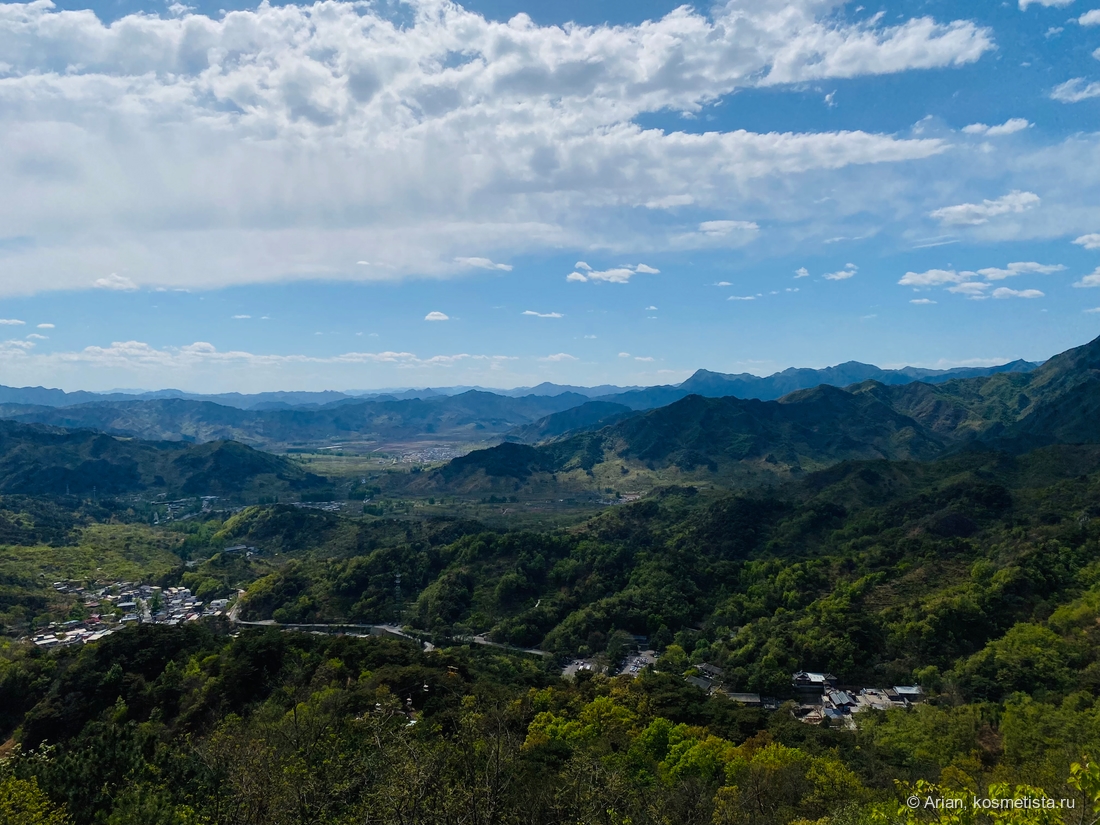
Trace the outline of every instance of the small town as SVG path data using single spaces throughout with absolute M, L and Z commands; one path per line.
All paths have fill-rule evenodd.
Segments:
M 172 625 L 225 615 L 229 604 L 229 599 L 216 599 L 205 603 L 195 598 L 187 587 L 162 587 L 123 581 L 105 583 L 86 588 L 83 583 L 71 581 L 59 581 L 52 584 L 56 592 L 79 598 L 88 614 L 86 618 L 52 623 L 29 638 L 37 647 L 45 649 L 95 642 L 124 627 L 138 623 Z M 241 546 L 239 552 L 248 552 L 249 548 Z

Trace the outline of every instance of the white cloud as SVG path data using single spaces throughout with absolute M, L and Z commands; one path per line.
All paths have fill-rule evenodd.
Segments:
M 238 320 L 243 319 L 251 319 L 251 316 L 246 314 L 238 314 L 232 316 L 232 319 Z
M 715 220 L 704 222 L 698 225 L 699 231 L 705 235 L 713 237 L 720 237 L 728 235 L 733 232 L 748 232 L 753 233 L 758 232 L 759 227 L 755 222 L 732 220 Z
M 32 333 L 26 336 L 27 339 L 38 340 L 48 340 L 48 336 L 43 335 L 36 333 Z
M 431 311 L 424 318 L 425 321 L 445 321 L 449 320 L 449 316 L 439 311 Z
M 643 357 L 635 356 L 634 360 L 642 362 L 652 362 L 656 359 L 652 357 Z
M 1078 24 L 1082 26 L 1095 26 L 1100 25 L 1100 9 L 1093 9 L 1081 15 L 1077 20 Z
M 1084 310 L 1085 313 L 1100 313 L 1100 307 L 1096 307 L 1098 308 L 1093 308 Z
M 987 223 L 991 217 L 1007 214 L 1020 213 L 1032 208 L 1040 203 L 1040 199 L 1035 193 L 1014 190 L 1002 197 L 992 200 L 986 199 L 979 204 L 967 203 L 941 208 L 930 212 L 930 217 L 938 220 L 945 225 L 968 225 L 973 226 Z
M 25 321 L 17 319 L 0 319 L 0 325 L 11 326 L 20 326 L 25 325 Z
M 460 256 L 481 249 L 488 262 L 533 250 L 600 248 L 623 254 L 728 243 L 752 232 L 688 231 L 669 225 L 661 209 L 687 204 L 685 191 L 711 215 L 740 212 L 751 189 L 761 215 L 796 223 L 784 206 L 802 201 L 802 192 L 777 192 L 770 182 L 806 173 L 808 184 L 844 168 L 931 158 L 950 148 L 942 138 L 906 138 L 858 131 L 813 133 L 679 132 L 637 126 L 641 114 L 663 111 L 694 112 L 740 89 L 969 64 L 994 48 L 991 31 L 968 21 L 939 23 L 927 17 L 889 22 L 879 15 L 848 23 L 820 0 L 717 5 L 704 14 L 683 5 L 659 20 L 620 26 L 540 26 L 524 14 L 497 23 L 449 2 L 413 0 L 392 20 L 391 6 L 322 0 L 309 5 L 267 4 L 210 18 L 178 7 L 172 18 L 136 13 L 104 25 L 91 11 L 58 10 L 47 2 L 0 3 L 0 40 L 5 62 L 0 123 L 0 221 L 7 233 L 37 240 L 0 260 L 0 289 L 5 295 L 84 287 L 111 271 L 139 273 L 142 285 L 201 289 L 285 279 L 391 279 L 412 276 L 446 277 L 480 265 Z
M 990 284 L 985 282 L 964 282 L 948 288 L 947 291 L 952 293 L 965 295 L 969 298 L 979 300 L 988 297 L 985 291 L 990 288 Z
M 848 27 L 816 26 L 794 35 L 783 44 L 781 50 L 764 82 L 768 84 L 786 83 L 834 77 L 855 77 L 872 72 L 876 74 L 894 73 L 909 68 L 961 65 L 975 61 L 992 45 L 983 32 L 976 32 L 972 24 L 959 22 L 943 26 L 926 17 L 910 20 L 903 24 L 878 31 L 872 28 L 883 16 L 877 15 L 866 23 Z M 807 12 L 796 3 L 774 5 L 775 12 L 791 20 Z M 740 7 L 731 4 L 728 9 L 740 11 Z
M 1066 267 L 1062 265 L 1045 265 L 1034 262 L 1015 262 L 1008 264 L 1006 268 L 985 268 L 977 270 L 978 274 L 990 281 L 1001 280 L 1023 274 L 1051 274 L 1057 272 L 1064 271 Z
M 938 303 L 934 300 L 925 298 L 920 298 L 918 299 L 912 299 L 909 301 L 911 304 L 924 305 L 932 305 Z
M 908 272 L 898 281 L 900 285 L 912 287 L 917 290 L 953 284 L 947 291 L 975 298 L 983 298 L 992 281 L 997 281 L 1024 274 L 1050 274 L 1065 270 L 1064 265 L 1051 265 L 1034 262 L 1013 262 L 1002 268 L 992 267 L 980 269 L 976 271 L 932 269 L 924 272 Z M 986 282 L 977 282 L 978 277 L 984 277 Z M 1037 297 L 1028 295 L 1022 297 Z
M 618 352 L 618 357 L 623 358 L 628 358 L 630 357 L 630 353 L 626 352 L 620 352 L 619 354 Z
M 646 208 L 653 209 L 669 209 L 681 206 L 689 205 L 695 202 L 695 198 L 690 195 L 683 194 L 681 195 L 670 195 L 650 200 L 645 203 Z
M 1076 238 L 1073 242 L 1074 244 L 1082 246 L 1088 250 L 1095 250 L 1100 249 L 1100 233 L 1090 233 Z
M 9 350 L 0 349 L 0 357 L 8 357 L 8 366 L 19 363 L 11 359 L 19 359 L 35 368 L 65 366 L 80 368 L 121 368 L 136 373 L 147 372 L 152 375 L 160 375 L 164 369 L 190 371 L 222 365 L 237 367 L 242 365 L 257 369 L 271 366 L 280 370 L 296 366 L 314 369 L 320 366 L 378 364 L 412 368 L 447 367 L 464 361 L 489 366 L 515 360 L 515 356 L 468 354 L 438 355 L 422 358 L 411 352 L 351 352 L 330 356 L 256 354 L 245 351 L 220 351 L 209 342 L 198 342 L 179 347 L 155 348 L 146 343 L 137 341 L 115 342 L 106 347 L 90 346 L 78 351 L 59 352 L 42 355 L 29 354 L 34 345 L 28 341 L 8 341 Z
M 835 272 L 829 273 L 823 275 L 823 279 L 836 281 L 849 279 L 855 276 L 858 270 L 857 266 L 851 263 L 846 263 L 844 269 Z
M 583 338 L 586 339 L 597 339 L 598 336 L 594 335 L 584 335 Z
M 51 323 L 41 323 L 37 325 L 37 328 L 42 329 L 54 329 L 55 325 Z
M 731 282 L 725 281 L 715 282 L 714 286 L 723 287 L 728 287 L 732 285 Z
M 578 360 L 575 356 L 562 352 L 537 359 L 546 362 L 559 362 L 574 361 Z
M 644 264 L 633 266 L 627 265 L 598 272 L 582 262 L 578 262 L 577 268 L 566 277 L 566 281 L 579 282 L 598 281 L 621 284 L 626 284 L 634 274 L 659 274 L 659 270 Z
M 918 289 L 949 284 L 958 284 L 976 276 L 974 272 L 958 272 L 954 270 L 931 269 L 920 273 L 909 271 L 898 281 L 900 285 L 913 287 Z
M 1056 7 L 1061 8 L 1071 4 L 1074 0 L 1019 0 L 1019 7 L 1021 11 L 1026 10 L 1031 5 L 1039 5 L 1045 7 Z
M 1065 103 L 1074 103 L 1093 98 L 1100 97 L 1100 82 L 1088 82 L 1083 78 L 1074 78 L 1055 87 L 1051 92 L 1051 98 Z
M 1000 125 L 991 126 L 981 123 L 970 124 L 962 129 L 965 134 L 983 135 L 991 137 L 1012 134 L 1023 130 L 1033 126 L 1027 119 L 1021 118 L 1013 118 Z
M 795 273 L 795 279 L 809 277 L 810 274 L 806 267 L 800 267 Z
M 521 313 L 522 315 L 539 317 L 542 318 L 556 318 L 554 319 L 565 317 L 560 313 L 556 312 L 544 313 L 540 313 L 535 311 L 527 310 Z
M 651 305 L 645 308 L 646 311 L 656 311 L 659 309 L 655 306 Z
M 1100 287 L 1100 267 L 1097 267 L 1093 272 L 1083 277 L 1080 281 L 1073 284 L 1074 287 L 1085 288 L 1096 287 Z
M 731 296 L 726 299 L 732 301 L 752 301 L 756 299 L 756 296 Z
M 1016 290 L 1005 287 L 1000 287 L 992 292 L 993 299 L 1021 298 L 1030 299 L 1044 297 L 1044 293 L 1038 290 L 1034 289 Z
M 513 267 L 512 265 L 494 262 L 488 258 L 482 257 L 456 257 L 455 262 L 465 267 L 481 268 L 489 270 L 512 271 Z
M 5 359 L 10 363 L 13 358 L 24 356 L 33 349 L 35 345 L 33 341 L 14 339 L 0 342 L 0 359 Z
M 96 288 L 120 291 L 130 291 L 138 289 L 138 287 L 133 280 L 127 277 L 113 273 L 109 276 L 97 279 L 92 282 L 92 286 Z

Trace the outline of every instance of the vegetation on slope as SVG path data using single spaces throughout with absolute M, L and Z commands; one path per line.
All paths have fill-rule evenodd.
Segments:
M 86 430 L 70 430 L 0 421 L 0 493 L 45 497 L 70 496 L 89 498 L 150 491 L 170 495 L 204 494 L 221 496 L 262 495 L 308 491 L 326 486 L 325 480 L 309 473 L 293 462 L 234 442 L 214 442 L 200 446 L 176 442 L 153 442 L 117 437 Z

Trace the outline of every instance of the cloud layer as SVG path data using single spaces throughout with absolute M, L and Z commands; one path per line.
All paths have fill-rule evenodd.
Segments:
M 169 19 L 133 14 L 106 26 L 89 11 L 56 11 L 47 0 L 0 6 L 0 187 L 9 195 L 0 206 L 5 232 L 31 242 L 0 257 L 0 283 L 8 294 L 55 288 L 204 287 L 302 277 L 370 279 L 453 274 L 473 267 L 509 271 L 498 257 L 568 244 L 621 250 L 745 244 L 755 236 L 755 221 L 727 218 L 749 180 L 927 158 L 945 150 L 943 140 L 848 132 L 761 134 L 749 132 L 668 133 L 635 125 L 637 115 L 664 110 L 695 112 L 735 90 L 969 64 L 993 48 L 990 32 L 968 21 L 941 23 L 922 17 L 888 25 L 881 16 L 845 22 L 822 0 L 735 2 L 702 15 L 685 6 L 656 21 L 617 27 L 538 26 L 523 14 L 500 24 L 441 0 L 414 0 L 405 20 L 390 19 L 376 6 L 328 0 L 309 6 L 262 6 L 214 18 L 188 13 Z M 679 224 L 674 210 L 689 205 L 714 215 Z

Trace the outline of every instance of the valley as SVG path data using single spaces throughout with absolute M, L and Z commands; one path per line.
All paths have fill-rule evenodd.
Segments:
M 624 788 L 620 808 L 644 822 L 647 793 L 671 810 L 686 793 L 711 816 L 738 822 L 863 822 L 890 812 L 896 790 L 935 780 L 938 793 L 952 794 L 956 775 L 987 786 L 1004 779 L 1020 793 L 1069 794 L 1070 762 L 1100 744 L 1094 673 L 1100 666 L 1100 436 L 1100 339 L 1043 363 L 930 383 L 871 380 L 798 389 L 775 399 L 687 394 L 650 409 L 568 393 L 483 398 L 484 393 L 366 402 L 339 398 L 332 410 L 249 410 L 190 399 L 90 402 L 11 413 L 0 425 L 0 717 L 17 782 L 33 782 L 81 823 L 96 824 L 93 811 L 151 804 L 165 823 L 191 825 L 187 811 L 213 804 L 200 763 L 222 776 L 244 776 L 243 754 L 288 735 L 294 714 L 339 735 L 312 750 L 266 751 L 270 771 L 306 770 L 332 810 L 376 810 L 394 786 L 368 783 L 348 797 L 315 759 L 333 760 L 353 777 L 352 753 L 374 753 L 412 772 L 402 753 L 437 754 L 439 806 L 454 798 L 463 769 L 490 776 L 491 764 L 462 757 L 462 741 L 508 753 L 505 773 L 542 771 L 498 792 L 501 805 L 516 806 L 595 760 Z M 802 784 L 797 791 L 764 790 L 774 813 L 754 819 L 730 789 L 780 757 Z M 57 772 L 78 763 L 82 775 L 129 776 L 142 797 L 113 803 Z M 821 797 L 820 770 L 844 779 L 844 800 Z M 96 761 L 104 736 L 116 741 L 129 767 Z M 428 789 L 427 778 L 401 784 L 398 806 Z M 241 807 L 250 793 L 238 778 L 223 790 Z M 182 763 L 185 775 L 170 784 L 160 777 Z M 248 432 L 256 447 L 219 437 Z M 180 749 L 183 736 L 197 736 L 199 751 Z M 1045 733 L 1020 737 L 1038 719 Z

